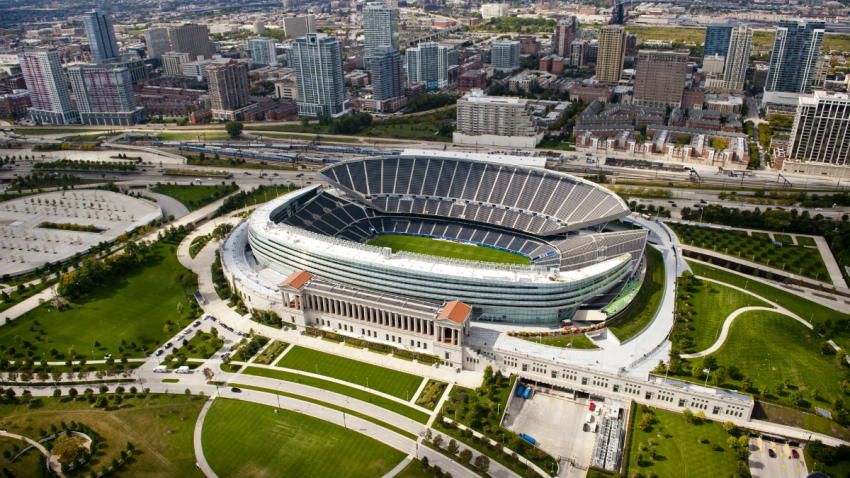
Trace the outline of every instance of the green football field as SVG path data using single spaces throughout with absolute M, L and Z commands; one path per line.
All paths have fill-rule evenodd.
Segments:
M 526 265 L 530 264 L 531 260 L 525 256 L 487 247 L 470 245 L 432 239 L 425 237 L 411 236 L 390 234 L 377 236 L 366 244 L 381 247 L 389 247 L 395 252 L 402 250 L 422 254 L 474 261 Z

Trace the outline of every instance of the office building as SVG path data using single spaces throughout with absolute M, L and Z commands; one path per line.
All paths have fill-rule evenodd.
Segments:
M 283 8 L 287 9 L 296 6 L 300 4 L 300 0 L 282 0 L 282 2 Z
M 265 29 L 264 22 L 260 20 L 256 20 L 253 24 L 252 27 L 252 31 L 256 34 L 260 34 L 264 33 Z
M 235 60 L 222 58 L 214 61 L 205 68 L 209 87 L 210 105 L 214 119 L 227 120 L 240 119 L 237 115 L 233 118 L 233 112 L 249 105 L 249 87 L 248 68 L 246 63 Z
M 367 69 L 369 66 L 370 58 L 379 46 L 388 46 L 395 50 L 399 50 L 399 8 L 389 8 L 383 5 L 368 5 L 363 10 L 363 28 L 365 40 L 365 46 L 364 57 Z
M 706 30 L 704 46 L 704 56 L 720 55 L 725 57 L 729 48 L 731 33 L 736 25 L 725 23 L 716 23 L 707 25 Z
M 108 63 L 97 65 L 76 65 L 69 68 L 68 72 L 82 123 L 87 125 L 128 126 L 143 122 L 145 118 L 145 112 L 143 107 L 137 105 L 133 90 L 133 85 L 129 70 L 125 67 Z
M 191 61 L 207 59 L 211 59 L 215 50 L 209 39 L 209 31 L 206 25 L 187 24 L 180 27 L 169 29 L 169 38 L 173 52 L 188 53 Z
M 588 42 L 585 40 L 576 40 L 571 43 L 568 57 L 570 61 L 570 66 L 578 68 L 581 68 L 585 66 L 585 62 L 588 46 Z
M 342 66 L 342 57 L 340 41 L 325 34 L 309 33 L 303 37 L 296 39 L 287 50 L 287 58 L 290 67 L 295 68 L 298 93 L 298 116 L 310 116 L 325 115 L 338 116 L 347 112 L 349 104 L 345 98 L 345 90 Z
M 579 38 L 578 22 L 576 16 L 571 16 L 560 21 L 556 27 L 553 37 L 553 50 L 555 54 L 561 57 L 570 57 L 570 49 L 573 42 Z
M 285 34 L 291 39 L 296 39 L 304 37 L 309 33 L 317 33 L 315 15 L 311 14 L 305 16 L 291 17 L 287 17 L 283 19 L 283 23 Z
M 275 40 L 267 37 L 258 37 L 249 39 L 249 46 L 254 69 L 269 66 L 277 66 L 278 64 L 276 49 L 275 44 Z
M 845 93 L 815 91 L 811 97 L 800 97 L 792 129 L 789 149 L 788 160 L 820 163 L 824 165 L 847 166 L 850 155 L 850 96 Z
M 448 83 L 449 49 L 446 47 L 433 42 L 424 42 L 419 44 L 416 48 L 407 48 L 406 55 L 408 70 L 408 83 L 424 82 L 428 90 L 445 88 Z
M 393 98 L 404 96 L 404 73 L 403 60 L 398 51 L 388 46 L 378 46 L 376 50 L 372 55 L 371 69 L 372 79 L 373 98 L 377 100 L 387 100 Z
M 212 64 L 213 60 L 198 60 L 193 62 L 187 62 L 180 65 L 183 76 L 194 78 L 199 82 L 203 82 L 206 78 L 206 67 Z
M 794 93 L 810 93 L 824 33 L 825 23 L 821 21 L 786 21 L 780 22 L 777 28 L 765 87 L 765 91 L 787 92 Z
M 491 18 L 496 18 L 506 16 L 509 8 L 508 4 L 500 3 L 493 4 L 485 4 L 481 6 L 481 14 L 483 19 L 487 20 Z
M 733 25 L 723 24 L 717 26 L 711 31 L 712 53 L 706 53 L 703 65 L 703 72 L 707 75 L 706 82 L 706 90 L 710 92 L 723 93 L 740 93 L 744 90 L 746 72 L 752 43 L 753 30 L 747 25 Z M 725 46 L 725 51 L 717 52 Z
M 625 56 L 626 30 L 621 26 L 609 25 L 602 28 L 599 36 L 596 72 L 596 78 L 600 83 L 616 85 L 619 81 L 622 74 Z
M 155 59 L 161 59 L 162 55 L 172 50 L 167 28 L 149 28 L 144 35 L 148 53 L 148 58 Z
M 705 56 L 703 59 L 702 69 L 702 73 L 707 76 L 716 75 L 722 75 L 724 70 L 725 64 L 725 55 L 714 54 L 709 56 Z
M 297 88 L 297 84 L 295 80 L 290 78 L 285 78 L 275 82 L 275 97 L 281 99 L 298 100 Z
M 111 19 L 97 9 L 93 11 L 83 14 L 83 20 L 88 38 L 93 62 L 100 63 L 119 57 L 119 51 Z
M 677 108 L 681 106 L 687 72 L 688 52 L 642 50 L 637 53 L 635 80 L 632 103 L 637 106 L 664 108 L 668 107 Z
M 497 41 L 492 43 L 491 56 L 491 60 L 492 66 L 498 70 L 505 71 L 517 70 L 520 66 L 520 42 L 516 41 Z
M 453 135 L 453 142 L 457 143 L 499 146 L 534 148 L 542 139 L 544 133 L 538 132 L 532 110 L 526 99 L 516 98 L 485 96 L 481 89 L 474 89 L 457 101 L 457 129 Z
M 162 55 L 163 69 L 164 76 L 168 76 L 172 77 L 183 76 L 183 72 L 182 65 L 190 62 L 190 53 L 173 52 L 173 51 Z
M 17 55 L 30 97 L 32 107 L 27 111 L 30 119 L 37 122 L 52 124 L 71 124 L 79 121 L 79 112 L 72 104 L 58 51 L 54 48 L 47 49 L 39 48 L 28 48 Z

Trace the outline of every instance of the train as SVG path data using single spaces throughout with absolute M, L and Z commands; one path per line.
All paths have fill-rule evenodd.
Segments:
M 237 148 L 233 148 L 229 143 L 191 143 L 176 141 L 153 141 L 149 145 L 163 147 L 175 147 L 185 151 L 200 152 L 211 154 L 217 154 L 272 161 L 294 162 L 296 159 L 304 161 L 331 163 L 336 163 L 342 161 L 338 159 L 325 157 L 313 157 L 299 156 L 295 153 L 289 153 L 275 150 L 305 149 L 305 146 L 294 146 L 283 144 L 257 144 L 241 145 Z M 402 151 L 383 151 L 374 149 L 353 147 L 345 148 L 338 147 L 316 146 L 315 151 L 320 152 L 366 154 L 373 156 L 387 156 L 400 155 Z

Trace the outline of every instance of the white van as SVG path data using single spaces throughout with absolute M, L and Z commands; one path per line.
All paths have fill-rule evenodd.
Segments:
M 586 424 L 587 422 L 589 424 L 593 422 L 593 415 L 592 413 L 588 413 L 586 420 Z
M 597 433 L 598 429 L 598 423 L 594 423 L 591 428 L 592 433 Z
M 168 371 L 168 367 L 166 366 L 161 365 L 156 367 L 155 367 L 153 371 L 155 373 L 167 373 Z
M 176 373 L 184 374 L 188 374 L 192 373 L 189 367 L 190 366 L 181 366 L 176 369 Z

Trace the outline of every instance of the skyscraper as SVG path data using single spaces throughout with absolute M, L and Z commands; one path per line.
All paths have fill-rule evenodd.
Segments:
M 534 148 L 541 140 L 543 135 L 538 130 L 531 106 L 527 99 L 485 96 L 481 89 L 475 89 L 457 101 L 457 129 L 453 136 L 453 142 L 457 143 Z
M 520 43 L 517 41 L 497 41 L 492 43 L 491 58 L 492 66 L 498 70 L 508 71 L 520 68 Z
M 113 58 L 119 57 L 119 51 L 111 19 L 97 9 L 82 15 L 89 42 L 93 63 L 102 63 Z
M 815 91 L 812 97 L 800 97 L 792 129 L 788 159 L 800 161 L 807 161 L 839 166 L 847 166 L 850 155 L 850 96 L 844 93 Z
M 164 75 L 173 77 L 182 76 L 182 65 L 190 62 L 190 55 L 187 53 L 173 52 L 169 52 L 162 55 L 161 58 L 163 63 Z
M 731 33 L 735 26 L 728 23 L 716 23 L 707 25 L 706 30 L 704 48 L 704 56 L 720 55 L 725 57 L 729 47 Z
M 554 53 L 561 57 L 569 57 L 572 42 L 578 39 L 579 33 L 577 20 L 575 16 L 570 16 L 567 18 L 560 21 L 555 30 L 553 37 Z
M 295 39 L 303 37 L 309 33 L 317 33 L 315 19 L 315 15 L 311 14 L 305 16 L 291 17 L 285 17 L 283 23 L 285 34 L 291 39 Z
M 144 35 L 148 52 L 148 57 L 152 59 L 160 59 L 162 55 L 172 50 L 167 28 L 149 28 Z
M 596 73 L 596 78 L 600 83 L 616 85 L 619 81 L 622 74 L 625 56 L 626 36 L 627 32 L 623 26 L 609 25 L 602 28 L 599 37 Z
M 811 85 L 814 78 L 824 32 L 825 23 L 821 21 L 782 21 L 777 28 L 767 80 L 766 79 L 765 91 L 804 93 L 811 91 Z
M 672 107 L 676 108 L 681 106 L 687 72 L 688 52 L 641 50 L 637 55 L 634 91 L 632 103 L 637 106 L 655 107 L 659 108 Z
M 28 109 L 28 113 L 31 120 L 51 124 L 68 124 L 77 122 L 79 118 L 79 111 L 73 107 L 67 86 L 58 52 L 55 48 L 46 49 L 40 48 L 28 48 L 18 55 L 21 68 L 33 108 Z
M 270 38 L 260 36 L 262 37 L 251 38 L 249 41 L 249 45 L 253 62 L 254 68 L 269 66 L 277 66 L 278 64 L 275 44 L 275 40 Z
M 404 96 L 404 80 L 403 61 L 398 51 L 388 46 L 378 46 L 372 55 L 371 60 L 373 99 L 382 101 L 394 98 Z
M 419 82 L 425 82 L 428 89 L 441 89 L 447 86 L 448 81 L 449 53 L 448 48 L 433 42 L 425 42 L 420 44 L 415 48 L 410 48 L 406 50 L 406 56 L 408 67 L 408 80 L 410 83 Z
M 129 70 L 123 66 L 108 64 L 99 65 L 77 65 L 69 68 L 68 71 L 80 115 L 81 123 L 89 125 L 116 125 L 129 126 L 145 121 L 145 112 L 143 107 L 137 105 L 133 91 L 132 81 Z
M 209 39 L 209 31 L 206 25 L 186 24 L 180 27 L 169 29 L 169 36 L 172 49 L 175 52 L 188 53 L 191 61 L 202 59 L 211 59 L 214 52 L 213 47 Z
M 249 88 L 248 69 L 245 63 L 235 60 L 222 58 L 215 61 L 207 67 L 206 72 L 209 87 L 210 103 L 214 118 L 216 118 L 216 110 L 223 111 L 234 111 L 249 104 Z
M 363 27 L 365 39 L 365 59 L 367 68 L 368 68 L 371 55 L 379 46 L 389 46 L 395 50 L 399 50 L 399 32 L 398 28 L 399 20 L 399 12 L 398 8 L 391 8 L 381 5 L 369 5 L 363 9 Z
M 288 49 L 287 56 L 290 67 L 295 68 L 298 93 L 298 114 L 302 116 L 316 116 L 320 114 L 335 116 L 345 113 L 348 109 L 348 103 L 345 99 L 345 91 L 342 67 L 342 56 L 340 42 L 326 34 L 308 33 L 303 37 L 296 39 Z

